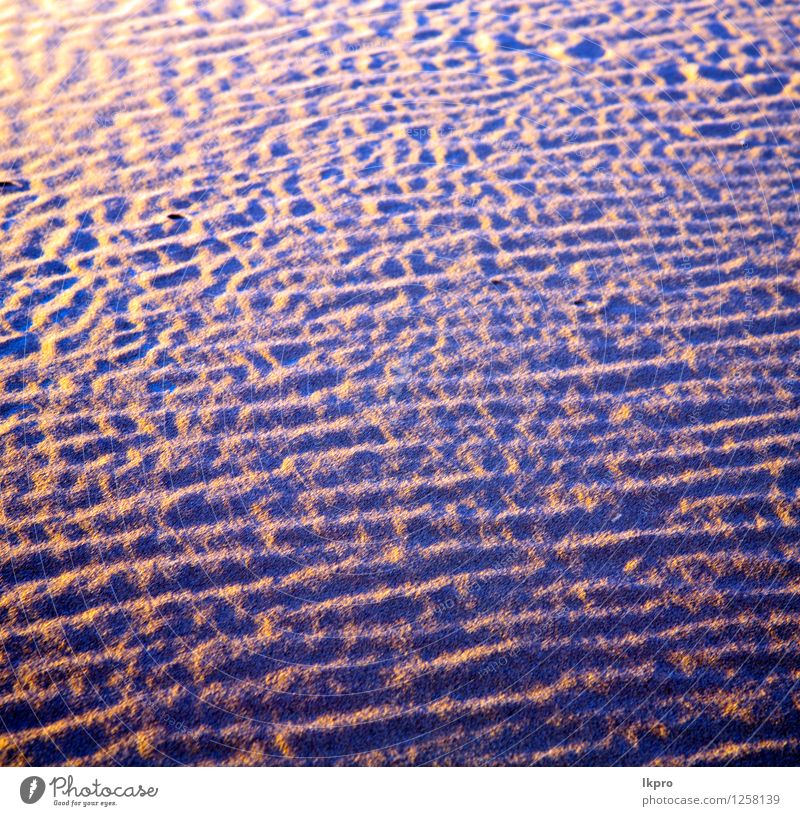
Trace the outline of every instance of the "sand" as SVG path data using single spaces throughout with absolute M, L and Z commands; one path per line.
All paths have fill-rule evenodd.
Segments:
M 794 3 L 504 2 L 8 2 L 0 8 L 0 571 L 0 764 L 795 764 L 800 758 L 800 463 L 798 459 L 799 214 L 793 183 L 800 159 L 798 16 Z

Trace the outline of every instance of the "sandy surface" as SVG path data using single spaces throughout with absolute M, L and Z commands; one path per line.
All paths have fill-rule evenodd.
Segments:
M 794 3 L 505 2 L 6 2 L 0 8 L 0 508 L 0 763 L 795 764 L 800 758 L 800 463 L 798 459 L 799 218 L 793 183 L 800 161 L 798 11 Z

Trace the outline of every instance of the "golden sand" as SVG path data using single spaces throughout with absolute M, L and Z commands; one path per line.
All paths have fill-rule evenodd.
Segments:
M 0 579 L 0 763 L 579 764 L 793 763 L 800 759 L 798 361 L 798 208 L 792 183 L 798 167 L 798 14 L 792 3 L 513 2 L 29 2 L 8 0 L 0 9 Z

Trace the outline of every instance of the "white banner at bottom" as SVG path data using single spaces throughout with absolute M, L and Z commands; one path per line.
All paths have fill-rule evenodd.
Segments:
M 0 814 L 25 814 L 100 809 L 120 814 L 282 814 L 347 814 L 351 816 L 415 816 L 431 814 L 485 815 L 588 814 L 595 816 L 642 813 L 663 814 L 800 814 L 800 770 L 791 768 L 233 768 L 73 768 L 0 768 Z

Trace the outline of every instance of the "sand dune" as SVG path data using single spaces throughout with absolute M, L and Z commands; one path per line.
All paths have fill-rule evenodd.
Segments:
M 791 2 L 676 3 L 296 2 L 9 2 L 0 9 L 0 640 L 0 761 L 4 764 L 795 764 L 800 758 L 800 472 L 798 210 L 793 183 L 800 163 L 798 14 Z

